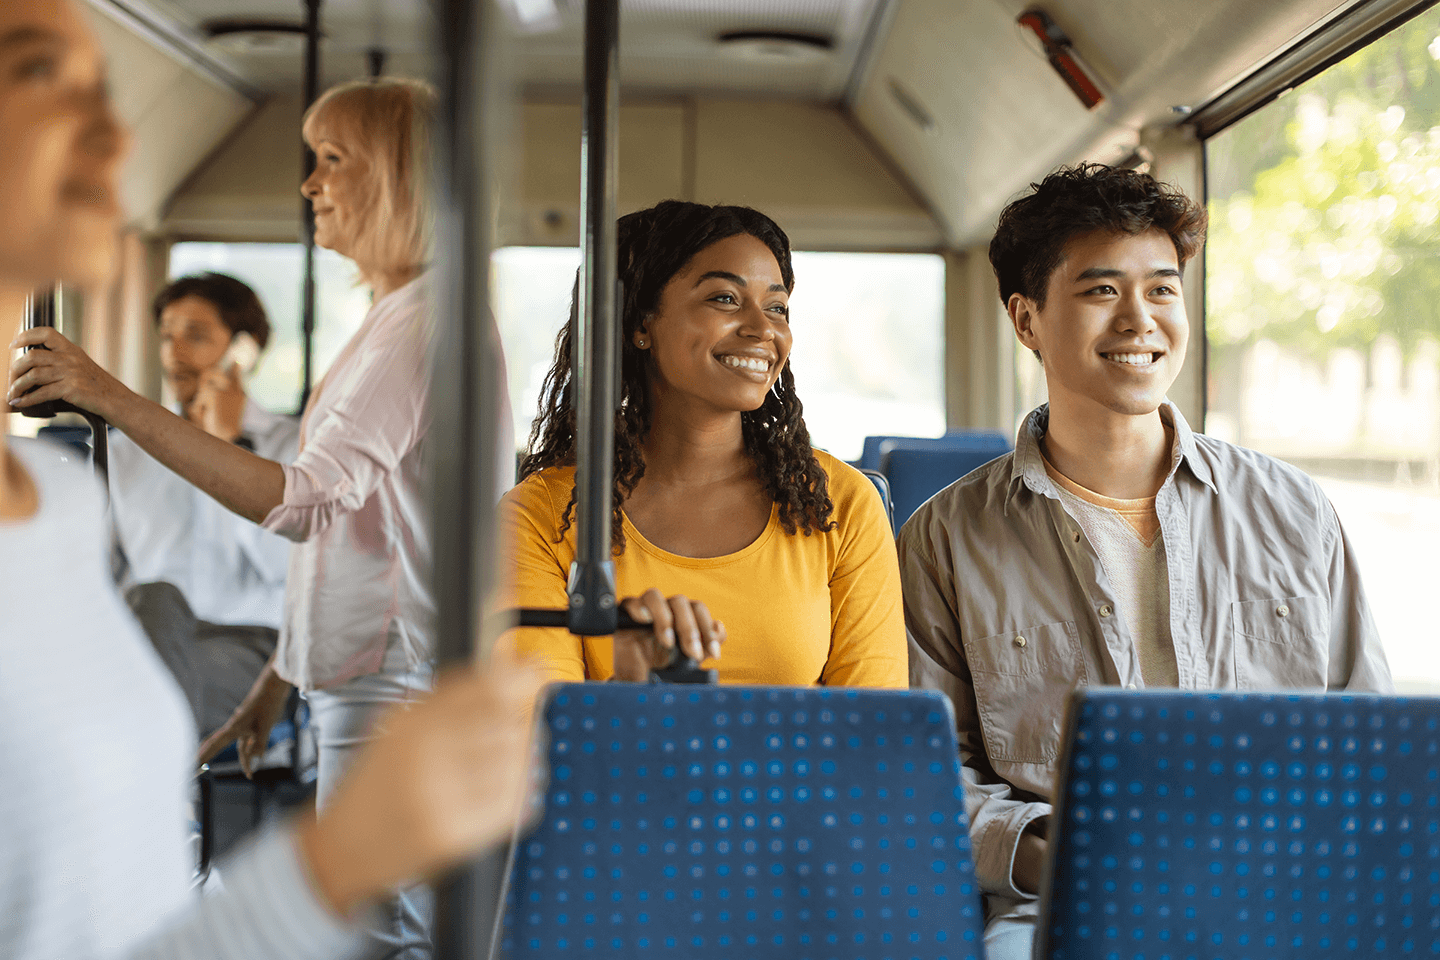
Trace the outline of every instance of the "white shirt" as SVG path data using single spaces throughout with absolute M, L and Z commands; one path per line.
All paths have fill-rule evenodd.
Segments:
M 169 582 L 179 589 L 198 619 L 224 625 L 256 625 L 279 629 L 282 619 L 286 571 L 291 547 L 287 540 L 232 512 L 151 457 L 118 430 L 110 433 L 110 486 L 113 524 L 129 565 L 129 583 Z M 269 413 L 247 398 L 242 420 L 242 434 L 250 438 L 258 455 L 284 464 L 293 461 L 297 453 L 299 426 L 297 418 Z
M 118 597 L 108 571 L 100 490 L 91 477 L 50 443 L 12 439 L 13 449 L 40 491 L 37 515 L 19 522 L 0 522 L 0 884 L 0 956 L 12 960 L 117 960 L 121 958 L 309 958 L 341 955 L 356 942 L 353 931 L 331 919 L 308 885 L 288 833 L 273 831 L 224 870 L 225 892 L 199 901 L 189 889 L 196 862 L 185 826 L 192 816 L 187 794 L 194 767 L 195 730 L 181 693 Z

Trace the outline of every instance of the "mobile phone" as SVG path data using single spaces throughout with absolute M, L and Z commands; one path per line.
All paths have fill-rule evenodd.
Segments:
M 218 365 L 218 369 L 227 374 L 238 366 L 238 374 L 242 379 L 251 374 L 258 363 L 261 350 L 254 336 L 244 330 L 233 334 L 231 341 Z

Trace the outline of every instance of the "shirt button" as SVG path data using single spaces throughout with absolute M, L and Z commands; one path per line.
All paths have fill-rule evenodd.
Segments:
M 1024 648 L 1028 642 L 1024 636 L 1017 635 L 1014 639 L 1013 643 L 1018 648 Z
M 1137 684 L 1131 682 L 1126 685 L 1127 689 L 1133 690 L 1137 689 Z
M 1290 612 L 1289 608 L 1287 604 L 1280 604 L 1276 609 L 1276 615 L 1283 618 L 1288 616 Z
M 1113 610 L 1112 606 L 1108 604 L 1102 604 L 1099 608 L 1099 615 L 1102 617 L 1108 617 L 1112 614 Z

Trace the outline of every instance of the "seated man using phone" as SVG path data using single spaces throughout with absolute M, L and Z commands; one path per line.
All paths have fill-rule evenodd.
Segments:
M 229 511 L 153 459 L 117 430 L 110 433 L 110 499 L 117 544 L 125 565 L 120 578 L 127 601 L 187 696 L 202 738 L 229 718 L 275 650 L 282 610 L 290 542 Z M 247 284 L 223 274 L 209 273 L 177 279 L 158 293 L 153 308 L 160 335 L 162 372 L 179 412 L 209 433 L 284 463 L 296 456 L 299 432 L 297 418 L 269 413 L 246 396 L 242 380 L 269 339 L 270 327 L 259 298 Z
M 1310 477 L 1280 461 L 1193 432 L 1166 394 L 1184 363 L 1189 330 L 1182 292 L 1182 270 L 1203 242 L 1207 218 L 1202 206 L 1145 174 L 1093 164 L 1056 171 L 1003 211 L 989 253 L 1016 336 L 1042 363 L 1050 401 L 1024 420 L 1014 452 L 971 473 L 932 498 L 904 526 L 898 540 L 913 686 L 943 690 L 954 702 L 977 876 L 987 900 L 986 954 L 992 960 L 1030 958 L 1066 697 L 1079 684 L 1211 689 L 1391 690 L 1389 668 L 1363 594 L 1353 553 L 1329 501 Z

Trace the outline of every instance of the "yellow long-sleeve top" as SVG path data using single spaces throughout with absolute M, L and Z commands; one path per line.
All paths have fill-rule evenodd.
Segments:
M 786 534 L 775 506 L 763 534 L 743 550 L 716 558 L 688 558 L 655 547 L 624 517 L 625 551 L 615 559 L 618 596 L 635 596 L 654 586 L 667 596 L 681 594 L 704 602 L 728 632 L 720 660 L 703 664 L 717 669 L 722 683 L 784 685 L 838 685 L 904 688 L 909 684 L 901 589 L 894 542 L 878 493 L 862 473 L 818 450 L 818 461 L 828 475 L 835 527 L 827 532 Z M 521 606 L 565 607 L 567 575 L 575 555 L 575 526 L 559 537 L 560 524 L 574 484 L 574 468 L 549 468 L 527 478 L 502 498 L 502 519 L 512 545 L 516 599 Z M 611 638 L 579 638 L 558 629 L 523 629 L 512 634 L 515 649 L 534 660 L 548 677 L 560 681 L 605 680 L 613 674 Z

